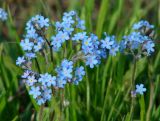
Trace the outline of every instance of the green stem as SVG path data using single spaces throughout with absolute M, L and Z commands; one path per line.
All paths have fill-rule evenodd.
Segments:
M 87 67 L 85 67 L 86 77 L 86 90 L 87 88 L 86 92 L 86 96 L 87 100 L 86 101 L 87 108 L 87 112 L 89 115 L 90 107 L 90 87 L 88 78 Z
M 41 105 L 40 110 L 39 117 L 39 121 L 43 121 L 42 118 L 43 113 L 44 105 Z
M 64 92 L 63 88 L 60 92 L 60 99 L 61 97 L 60 102 L 60 114 L 59 121 L 62 121 L 63 119 L 63 110 L 64 106 L 63 108 L 64 98 Z
M 37 58 L 35 58 L 35 60 L 38 70 L 39 73 L 41 73 L 41 71 Z
M 131 83 L 131 91 L 134 91 L 135 89 L 135 80 L 136 66 L 136 60 L 137 62 L 136 57 L 134 57 L 133 66 L 132 78 Z M 136 98 L 132 97 L 131 107 L 130 112 L 130 117 L 131 121 L 133 120 L 134 111 L 135 103 L 135 99 Z

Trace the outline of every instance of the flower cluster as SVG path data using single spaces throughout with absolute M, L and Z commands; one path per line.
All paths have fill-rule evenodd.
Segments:
M 7 20 L 8 16 L 8 15 L 4 9 L 0 8 L 0 20 L 5 21 Z
M 85 30 L 84 21 L 82 20 L 78 17 L 76 12 L 75 11 L 71 11 L 67 13 L 64 13 L 62 20 L 62 22 L 59 22 L 59 21 L 55 23 L 56 33 L 56 35 L 52 36 L 51 39 L 51 43 L 53 47 L 54 52 L 55 51 L 58 51 L 59 49 L 66 40 L 71 40 L 71 39 L 73 32 L 79 29 L 80 30 Z
M 45 31 L 49 26 L 49 20 L 48 18 L 44 18 L 44 17 L 40 15 L 35 15 L 37 16 L 33 17 L 27 22 L 26 27 L 26 32 L 27 30 L 25 37 L 21 42 L 20 44 L 22 48 L 25 52 L 25 59 L 28 59 L 29 60 L 36 57 L 36 56 L 35 52 L 36 53 L 40 51 L 44 48 L 45 42 Z
M 22 78 L 25 82 L 26 84 L 29 88 L 29 94 L 32 95 L 33 95 L 33 97 L 37 102 L 40 105 L 45 103 L 46 101 L 51 99 L 52 93 L 52 89 L 51 87 L 56 85 L 56 78 L 55 76 L 51 76 L 51 75 L 47 73 L 43 74 L 39 74 L 30 70 L 26 70 L 22 76 Z
M 147 21 L 141 21 L 133 25 L 133 30 L 136 30 L 134 31 L 130 34 L 126 36 L 124 36 L 122 41 L 120 43 L 120 51 L 122 52 L 129 53 L 137 57 L 145 56 L 149 56 L 150 55 L 154 52 L 154 48 L 155 44 L 152 38 L 153 36 L 153 30 L 154 26 L 149 24 Z
M 63 14 L 62 21 L 55 22 L 55 30 L 56 34 L 52 36 L 49 42 L 46 36 L 46 31 L 51 25 L 48 18 L 46 18 L 40 15 L 37 15 L 29 20 L 26 25 L 26 34 L 20 44 L 26 55 L 17 58 L 16 64 L 24 69 L 24 73 L 22 77 L 26 84 L 29 90 L 29 94 L 32 95 L 39 105 L 43 104 L 47 101 L 51 99 L 52 89 L 57 88 L 55 89 L 64 88 L 67 83 L 71 83 L 77 85 L 83 78 L 85 74 L 85 70 L 83 66 L 77 66 L 79 61 L 84 61 L 86 66 L 93 68 L 101 63 L 101 60 L 109 55 L 114 56 L 119 52 L 126 53 L 130 53 L 135 56 L 140 55 L 150 55 L 154 50 L 155 45 L 153 41 L 150 32 L 148 35 L 148 30 L 153 29 L 153 25 L 150 25 L 147 21 L 142 21 L 134 25 L 133 29 L 136 30 L 129 35 L 124 36 L 122 42 L 118 43 L 115 36 L 110 36 L 105 33 L 103 39 L 99 39 L 95 34 L 91 33 L 87 34 L 85 30 L 85 22 L 79 18 L 75 11 L 71 11 Z M 33 58 L 38 60 L 37 55 L 45 55 L 45 61 L 48 56 L 53 56 L 53 52 L 65 51 L 63 44 L 66 43 L 66 46 L 71 44 L 74 49 L 72 50 L 74 54 L 69 53 L 70 57 L 63 56 L 67 59 L 62 59 L 60 65 L 57 65 L 55 69 L 51 69 L 57 74 L 53 76 L 48 72 L 44 73 L 32 71 L 32 64 Z M 141 94 L 141 90 L 137 86 L 137 93 Z M 47 51 L 50 50 L 50 52 Z

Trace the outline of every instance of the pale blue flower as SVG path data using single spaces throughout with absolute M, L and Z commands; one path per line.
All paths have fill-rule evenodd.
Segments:
M 29 89 L 29 94 L 34 96 L 33 97 L 35 100 L 37 97 L 41 95 L 40 88 L 38 87 L 32 86 L 30 91 Z
M 148 29 L 153 29 L 154 27 L 154 26 L 149 24 L 149 22 L 145 20 L 143 20 L 139 21 L 139 22 L 134 24 L 133 27 L 134 30 L 138 30 L 142 28 L 143 27 L 150 28 Z
M 20 65 L 19 66 L 25 62 L 24 56 L 20 57 L 18 57 L 16 61 L 16 65 Z
M 35 76 L 28 76 L 28 77 L 26 81 L 27 85 L 32 86 L 37 82 L 37 79 L 35 79 Z
M 75 34 L 74 33 L 74 37 L 72 37 L 72 40 L 78 41 L 83 40 L 87 38 L 86 32 L 80 32 Z
M 98 60 L 97 60 L 95 55 L 89 55 L 91 56 L 87 56 L 86 59 L 86 65 L 89 65 L 91 67 L 89 68 L 94 68 L 94 66 L 98 64 Z
M 114 44 L 114 40 L 112 40 L 110 36 L 105 36 L 107 37 L 103 40 L 101 40 L 101 46 L 102 48 L 111 49 L 112 45 Z
M 146 92 L 146 87 L 145 89 L 143 84 L 139 84 L 139 86 L 137 83 L 136 88 L 136 93 L 142 95 L 143 95 L 144 92 Z
M 8 15 L 4 9 L 0 8 L 0 20 L 5 21 L 7 20 L 8 16 Z
M 29 41 L 29 39 L 25 38 L 27 39 L 22 40 L 20 44 L 23 50 L 26 51 L 31 51 L 34 44 L 34 43 Z
M 148 42 L 144 43 L 143 48 L 144 49 L 147 51 L 147 55 L 149 55 L 154 52 L 154 49 L 155 45 L 153 41 L 146 41 Z

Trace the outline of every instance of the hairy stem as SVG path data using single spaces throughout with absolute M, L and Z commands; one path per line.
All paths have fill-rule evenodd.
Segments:
M 136 57 L 134 57 L 133 66 L 132 76 L 131 83 L 131 91 L 134 91 L 135 89 L 135 80 L 136 66 L 136 60 L 137 62 Z M 135 99 L 136 98 L 132 97 L 131 107 L 130 112 L 130 117 L 131 121 L 133 120 L 134 112 L 135 103 Z

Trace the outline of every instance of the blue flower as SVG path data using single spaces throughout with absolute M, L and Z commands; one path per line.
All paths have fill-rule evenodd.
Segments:
M 66 80 L 61 78 L 57 78 L 56 83 L 57 81 L 57 85 L 55 85 L 59 88 L 64 88 L 65 84 L 66 86 L 67 81 Z
M 45 18 L 42 16 L 41 15 L 38 22 L 41 28 L 45 27 L 49 27 L 49 19 L 47 18 Z
M 67 32 L 65 32 L 59 31 L 57 35 L 56 36 L 62 41 L 60 42 L 65 42 L 65 40 L 69 40 L 69 36 Z
M 33 98 L 36 99 L 37 97 L 41 95 L 40 88 L 38 87 L 32 86 L 29 92 L 30 95 L 33 95 Z
M 91 67 L 89 68 L 94 68 L 94 66 L 98 64 L 98 61 L 95 55 L 90 55 L 86 57 L 86 65 L 89 65 Z
M 70 36 L 74 30 L 75 29 L 71 26 L 69 25 L 71 24 L 63 23 L 63 31 L 68 33 Z
M 77 67 L 75 71 L 75 76 L 73 82 L 73 83 L 77 85 L 81 80 L 82 82 L 83 77 L 85 74 L 84 67 L 82 66 L 78 67 Z
M 62 79 L 67 80 L 71 80 L 72 76 L 73 66 L 73 62 L 71 61 L 67 61 L 69 60 L 64 59 L 61 64 L 61 66 L 56 68 L 56 72 L 58 73 L 58 78 L 62 78 L 60 79 L 64 80 Z
M 52 86 L 56 86 L 56 77 L 55 76 L 51 76 L 49 77 L 48 78 L 47 85 L 48 87 L 52 85 Z
M 0 8 L 0 19 L 3 21 L 7 20 L 8 16 L 8 15 L 4 9 Z
M 69 25 L 76 23 L 75 22 L 70 15 L 69 17 L 67 16 L 68 17 L 64 16 L 63 17 L 62 19 L 64 20 L 62 21 Z
M 134 30 L 138 30 L 142 28 L 143 27 L 145 27 L 149 29 L 153 29 L 155 27 L 152 25 L 150 25 L 148 21 L 142 20 L 140 21 L 139 22 L 134 24 L 133 27 Z
M 51 39 L 51 45 L 53 45 L 53 49 L 54 51 L 58 51 L 62 44 L 61 38 L 60 40 L 58 36 L 52 36 Z
M 105 48 L 110 50 L 113 44 L 114 44 L 114 40 L 109 36 L 105 36 L 107 37 L 103 40 L 101 40 L 101 47 L 104 48 Z
M 25 78 L 29 78 L 28 77 L 31 73 L 31 71 L 29 70 L 25 70 L 25 71 L 21 77 L 27 79 Z
M 50 87 L 51 85 L 54 86 L 56 85 L 56 77 L 54 76 L 49 75 L 51 74 L 46 73 L 44 74 L 40 74 L 40 78 L 38 79 L 38 83 L 39 82 L 44 86 Z
M 75 73 L 76 76 L 80 77 L 85 75 L 84 67 L 82 66 L 78 67 L 77 66 Z
M 81 18 L 77 18 L 77 22 L 78 22 L 76 26 L 78 28 L 82 30 L 85 30 L 86 29 L 85 25 L 85 21 L 80 19 Z
M 28 77 L 26 81 L 27 85 L 32 86 L 37 82 L 37 79 L 35 79 L 35 76 L 28 76 Z
M 147 41 L 145 44 L 144 42 L 143 49 L 147 51 L 147 55 L 149 55 L 154 52 L 154 48 L 155 44 L 153 41 Z
M 30 53 L 26 53 L 25 55 L 29 60 L 36 57 L 35 53 L 29 52 Z
M 117 56 L 116 55 L 119 50 L 119 45 L 118 44 L 114 44 L 109 51 L 109 54 L 113 56 Z
M 34 51 L 37 52 L 41 50 L 43 45 L 41 44 L 43 43 L 38 42 L 37 45 L 34 45 Z
M 143 84 L 138 84 L 140 85 L 136 85 L 136 93 L 142 95 L 143 95 L 144 92 L 146 92 L 146 87 L 145 89 Z
M 22 40 L 20 44 L 23 50 L 26 51 L 31 51 L 34 44 L 34 43 L 29 41 L 29 39 L 25 38 L 27 39 Z
M 42 90 L 44 90 L 43 95 L 44 100 L 46 101 L 51 99 L 52 93 L 51 89 L 46 89 L 48 88 L 44 89 Z
M 72 37 L 73 42 L 75 40 L 76 41 L 83 40 L 87 38 L 86 33 L 87 32 L 81 32 L 74 34 L 74 37 Z
M 61 75 L 62 73 L 62 77 L 69 79 L 73 78 L 72 77 L 72 68 L 67 68 L 63 67 L 62 70 Z
M 38 105 L 42 105 L 43 104 L 46 102 L 44 98 L 43 100 L 42 96 L 41 98 L 38 98 L 37 101 Z
M 26 38 L 36 39 L 38 36 L 38 34 L 37 34 L 35 29 L 33 28 L 35 27 L 31 27 L 31 28 L 27 30 Z
M 25 62 L 24 56 L 20 57 L 18 57 L 16 61 L 16 65 L 20 65 L 19 66 Z

